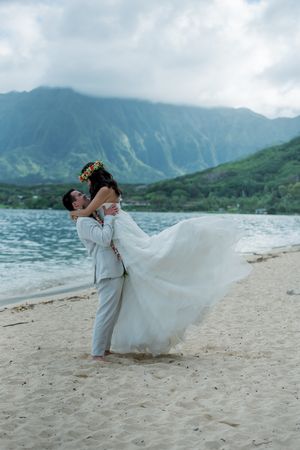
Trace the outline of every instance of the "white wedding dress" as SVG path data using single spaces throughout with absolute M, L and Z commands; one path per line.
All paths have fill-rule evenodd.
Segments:
M 113 240 L 122 258 L 128 274 L 125 279 L 121 308 L 112 339 L 112 350 L 119 352 L 128 352 L 139 351 L 157 354 L 168 352 L 175 345 L 180 342 L 188 326 L 199 323 L 203 318 L 206 311 L 226 294 L 231 284 L 249 274 L 250 266 L 234 249 L 239 234 L 233 224 L 215 217 L 200 217 L 182 221 L 153 236 L 147 235 L 135 222 L 129 214 L 121 210 L 115 219 Z M 112 204 L 105 204 L 106 208 Z

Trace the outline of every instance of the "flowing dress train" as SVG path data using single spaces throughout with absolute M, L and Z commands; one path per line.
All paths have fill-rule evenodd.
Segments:
M 156 354 L 164 353 L 181 341 L 188 325 L 200 323 L 208 309 L 225 296 L 232 284 L 248 275 L 251 269 L 249 264 L 234 250 L 240 236 L 234 224 L 223 219 L 209 216 L 184 220 L 151 237 L 145 233 L 128 214 L 120 209 L 115 221 L 113 241 L 120 253 L 128 274 L 125 279 L 120 312 L 112 338 L 112 350 L 119 352 L 141 351 Z

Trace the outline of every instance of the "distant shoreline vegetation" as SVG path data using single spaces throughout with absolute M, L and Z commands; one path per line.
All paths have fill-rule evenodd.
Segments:
M 279 197 L 278 191 L 268 192 L 261 196 L 256 195 L 237 197 L 218 196 L 210 192 L 206 197 L 202 194 L 191 196 L 190 190 L 178 187 L 171 192 L 173 179 L 169 181 L 169 189 L 165 191 L 156 187 L 156 192 L 154 186 L 150 187 L 139 185 L 131 185 L 121 186 L 123 193 L 123 208 L 128 211 L 179 212 L 201 212 L 265 214 L 300 214 L 300 184 L 281 187 Z M 0 184 L 0 208 L 19 209 L 50 209 L 59 210 L 64 209 L 61 202 L 62 195 L 68 190 L 73 187 L 80 190 L 84 190 L 82 185 L 51 185 L 21 186 Z
M 151 184 L 121 185 L 124 209 L 133 211 L 212 212 L 279 214 L 300 214 L 300 137 L 285 144 L 268 148 L 240 161 L 223 164 L 215 168 L 180 177 Z M 0 208 L 48 209 L 63 209 L 61 198 L 64 193 L 72 187 L 83 190 L 87 188 L 86 185 L 70 184 L 27 186 L 0 184 Z

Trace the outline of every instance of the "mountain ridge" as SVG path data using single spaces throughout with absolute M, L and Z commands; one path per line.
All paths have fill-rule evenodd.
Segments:
M 285 144 L 271 147 L 260 151 L 239 161 L 227 163 L 204 171 L 186 175 L 170 180 L 165 180 L 148 185 L 121 185 L 124 209 L 148 211 L 190 211 L 251 213 L 258 212 L 269 213 L 300 214 L 300 136 Z M 20 186 L 0 184 L 0 207 L 42 209 L 46 208 L 55 209 L 63 209 L 61 199 L 63 194 L 71 188 L 87 191 L 87 185 L 73 184 L 60 185 Z
M 260 151 L 239 161 L 222 164 L 217 167 L 208 169 L 204 171 L 186 175 L 170 180 L 165 180 L 150 185 L 132 189 L 128 192 L 130 200 L 129 205 L 138 205 L 142 202 L 146 208 L 153 211 L 164 211 L 168 210 L 179 211 L 215 211 L 253 213 L 257 210 L 264 212 L 298 214 L 300 213 L 300 137 L 296 137 L 287 143 L 267 148 Z
M 264 147 L 284 142 L 300 134 L 300 117 L 269 119 L 246 108 L 207 108 L 184 105 L 175 105 L 141 100 L 104 97 L 95 97 L 78 93 L 70 88 L 53 88 L 41 87 L 29 92 L 0 94 L 0 177 L 3 182 L 22 184 L 69 182 L 73 181 L 83 165 L 89 160 L 102 159 L 117 180 L 124 183 L 148 183 L 207 169 L 228 161 L 239 159 Z

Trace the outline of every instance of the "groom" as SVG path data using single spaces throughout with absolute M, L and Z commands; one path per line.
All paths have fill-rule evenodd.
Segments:
M 92 355 L 94 359 L 103 361 L 105 355 L 110 353 L 110 346 L 113 330 L 119 311 L 124 280 L 124 267 L 119 255 L 115 253 L 115 248 L 111 245 L 113 233 L 113 228 L 115 216 L 118 212 L 116 205 L 112 206 L 104 210 L 104 217 L 103 224 L 99 223 L 95 217 L 78 217 L 76 224 L 77 231 L 79 238 L 87 249 L 88 253 L 93 259 L 95 271 L 94 274 L 94 281 L 97 287 L 99 295 L 99 303 L 94 324 L 92 342 Z M 89 198 L 81 192 L 71 188 L 62 198 L 63 205 L 70 211 L 85 208 L 90 202 Z

